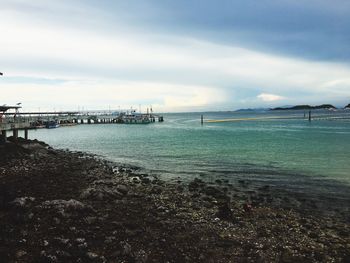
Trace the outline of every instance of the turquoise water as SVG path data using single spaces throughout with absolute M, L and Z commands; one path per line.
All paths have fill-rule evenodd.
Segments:
M 172 179 L 180 178 L 189 179 L 199 175 L 214 178 L 253 178 L 257 180 L 273 182 L 298 180 L 302 177 L 307 178 L 332 180 L 350 185 L 350 120 L 315 120 L 310 123 L 302 118 L 303 112 L 254 112 L 238 113 L 228 112 L 226 113 L 203 113 L 205 119 L 215 119 L 278 116 L 287 117 L 286 119 L 268 119 L 233 122 L 200 124 L 200 113 L 164 114 L 165 122 L 146 125 L 129 125 L 115 124 L 81 125 L 70 127 L 63 127 L 56 129 L 43 129 L 30 131 L 30 137 L 45 141 L 54 147 L 88 152 L 100 155 L 115 162 L 141 167 L 149 173 Z M 292 116 L 299 116 L 297 118 L 288 119 Z

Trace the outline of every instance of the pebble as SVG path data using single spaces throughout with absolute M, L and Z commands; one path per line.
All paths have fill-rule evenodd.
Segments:
M 147 253 L 143 250 L 142 249 L 138 251 L 135 254 L 134 259 L 135 257 L 135 262 L 138 263 L 143 263 L 147 262 L 148 257 Z
M 143 184 L 150 184 L 151 182 L 152 181 L 148 178 L 142 178 L 142 180 L 141 180 Z
M 121 249 L 122 249 L 121 251 L 123 255 L 127 255 L 126 256 L 131 254 L 132 249 L 131 245 L 127 242 L 125 241 L 121 241 L 123 242 L 120 242 Z
M 35 198 L 33 197 L 18 197 L 20 198 L 15 198 L 11 203 L 13 206 L 23 208 L 28 206 L 29 204 L 30 203 L 35 201 Z
M 27 252 L 23 250 L 20 250 L 16 252 L 16 258 L 20 258 L 28 254 L 27 253 Z
M 87 252 L 86 254 L 89 259 L 93 260 L 98 258 L 99 256 L 95 253 L 91 252 Z
M 122 184 L 119 184 L 116 188 L 118 192 L 119 192 L 125 195 L 127 194 L 129 190 L 127 186 Z

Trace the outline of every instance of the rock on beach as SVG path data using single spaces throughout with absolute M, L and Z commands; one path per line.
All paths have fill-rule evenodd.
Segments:
M 3 262 L 259 262 L 348 262 L 350 258 L 350 231 L 349 222 L 342 217 L 330 217 L 277 206 L 260 199 L 259 195 L 268 193 L 273 198 L 273 189 L 265 187 L 251 194 L 247 181 L 239 182 L 231 194 L 229 190 L 230 186 L 228 181 L 221 179 L 214 184 L 205 182 L 205 177 L 197 178 L 188 183 L 163 181 L 159 178 L 144 180 L 147 176 L 138 176 L 139 180 L 135 182 L 135 171 L 131 168 L 116 167 L 105 161 L 81 152 L 72 152 L 52 149 L 44 143 L 27 141 L 25 147 L 20 144 L 10 144 L 0 149 L 1 156 L 6 156 L 0 162 L 0 226 L 0 257 Z M 244 193 L 257 195 L 259 198 L 248 200 Z M 251 205 L 250 201 L 255 201 L 250 210 L 246 208 L 245 203 Z

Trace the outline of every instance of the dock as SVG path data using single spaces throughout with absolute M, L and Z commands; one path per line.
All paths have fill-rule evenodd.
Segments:
M 48 111 L 36 112 L 19 112 L 20 106 L 16 105 L 17 106 L 0 106 L 0 144 L 5 143 L 9 132 L 11 132 L 15 141 L 18 137 L 18 130 L 24 130 L 24 135 L 25 139 L 28 139 L 28 130 L 32 129 L 45 128 L 47 123 L 52 122 L 56 122 L 60 126 L 72 126 L 85 124 L 89 125 L 98 124 L 140 124 L 145 123 L 163 122 L 164 120 L 162 115 L 150 113 L 144 114 L 137 114 L 137 117 L 132 117 L 132 115 L 127 115 L 123 112 L 114 113 L 109 111 L 86 111 L 82 112 L 76 111 L 68 111 L 52 112 Z M 142 122 L 137 122 L 138 118 L 141 118 Z M 147 119 L 147 122 L 143 121 Z
M 25 118 L 21 118 L 23 117 L 18 116 L 18 112 L 21 107 L 17 105 L 15 106 L 10 106 L 2 105 L 4 106 L 0 106 L 0 144 L 6 142 L 8 132 L 12 131 L 13 135 L 13 136 L 16 140 L 18 137 L 18 131 L 20 130 L 24 130 L 26 140 L 27 138 L 28 140 L 28 128 L 29 130 L 31 125 L 30 122 Z M 7 114 L 12 115 L 10 118 L 6 118 Z M 6 113 L 9 111 L 15 111 L 12 113 Z

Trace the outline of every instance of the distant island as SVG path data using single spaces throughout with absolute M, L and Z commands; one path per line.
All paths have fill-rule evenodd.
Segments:
M 288 105 L 280 107 L 272 108 L 247 108 L 235 110 L 235 112 L 248 112 L 267 111 L 272 111 L 291 110 L 314 110 L 323 109 L 327 110 L 340 109 L 350 109 L 350 103 L 344 107 L 345 108 L 341 107 L 338 108 L 331 104 L 325 104 L 313 106 L 311 105 L 302 105 L 290 106 Z
M 323 104 L 321 105 L 314 106 L 306 105 L 298 105 L 290 107 L 279 107 L 271 109 L 272 110 L 307 110 L 324 109 L 337 109 L 336 107 L 330 104 Z M 346 107 L 350 107 L 350 103 L 349 105 Z

